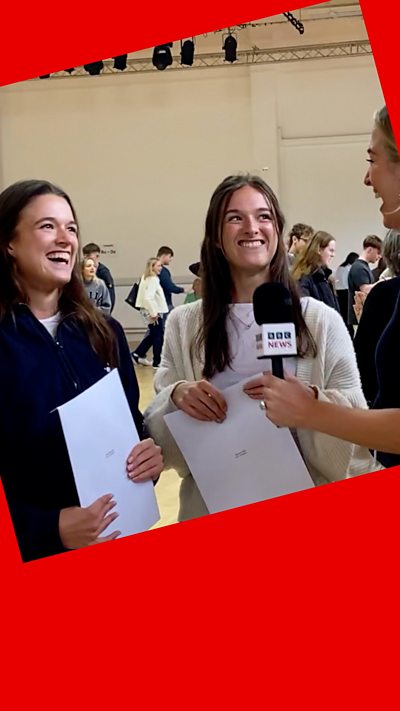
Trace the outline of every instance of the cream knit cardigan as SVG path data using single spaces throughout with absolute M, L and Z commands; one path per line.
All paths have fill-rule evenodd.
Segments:
M 208 513 L 206 506 L 182 456 L 164 421 L 163 416 L 177 409 L 169 396 L 178 382 L 201 380 L 203 363 L 197 357 L 191 343 L 201 327 L 202 313 L 202 302 L 200 301 L 177 307 L 170 314 L 167 321 L 161 364 L 156 374 L 154 382 L 156 397 L 144 413 L 145 423 L 151 435 L 158 444 L 162 446 L 166 468 L 174 468 L 183 479 L 180 490 L 180 502 L 179 521 L 194 518 Z M 316 385 L 319 389 L 319 399 L 349 407 L 368 408 L 362 390 L 352 342 L 341 316 L 332 308 L 310 297 L 304 297 L 302 301 L 303 312 L 307 325 L 315 340 L 318 351 L 316 357 L 297 358 L 296 375 L 303 383 Z M 318 432 L 297 429 L 297 437 L 305 463 L 316 485 L 331 482 L 383 468 L 372 457 L 367 449 Z

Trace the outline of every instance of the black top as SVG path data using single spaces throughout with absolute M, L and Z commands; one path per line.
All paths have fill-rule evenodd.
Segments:
M 399 293 L 392 316 L 379 341 L 376 350 L 376 364 L 378 384 L 378 394 L 374 404 L 373 409 L 400 408 L 400 379 L 398 375 L 400 360 L 400 293 Z M 400 464 L 400 454 L 392 454 L 378 452 L 378 460 L 386 467 L 396 466 Z
M 331 269 L 319 267 L 312 273 L 308 275 L 304 275 L 298 282 L 301 291 L 303 295 L 312 297 L 323 302 L 329 306 L 340 312 L 338 301 L 332 285 L 329 279 L 332 273 Z
M 393 314 L 397 298 L 400 292 L 400 276 L 392 279 L 377 283 L 367 296 L 364 304 L 361 318 L 354 339 L 354 346 L 361 378 L 363 392 L 370 407 L 376 399 L 378 389 L 378 382 L 376 369 L 375 356 L 377 344 Z
M 71 314 L 59 324 L 55 340 L 27 307 L 20 305 L 0 322 L 0 472 L 22 557 L 26 561 L 59 553 L 65 551 L 60 538 L 58 525 L 60 509 L 80 505 L 73 474 L 57 408 L 88 388 L 106 375 L 107 370 L 91 346 L 85 331 Z M 116 336 L 119 354 L 119 373 L 139 435 L 143 436 L 143 418 L 138 408 L 139 390 L 127 342 L 121 324 L 108 317 Z M 99 407 L 108 407 L 105 401 Z M 95 442 L 87 445 L 97 446 Z
M 365 260 L 358 258 L 352 265 L 348 277 L 349 300 L 348 303 L 348 324 L 353 325 L 357 325 L 358 321 L 353 308 L 355 295 L 355 292 L 360 290 L 360 286 L 370 284 L 374 282 L 374 278 L 371 270 L 368 264 Z
M 96 272 L 96 276 L 104 281 L 108 289 L 110 295 L 111 303 L 111 313 L 113 309 L 115 304 L 115 292 L 114 281 L 110 271 L 104 264 L 100 263 L 99 264 Z

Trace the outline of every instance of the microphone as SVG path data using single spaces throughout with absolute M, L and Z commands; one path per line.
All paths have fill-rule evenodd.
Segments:
M 255 320 L 262 328 L 261 333 L 256 336 L 256 347 L 259 359 L 271 358 L 273 375 L 282 379 L 284 378 L 283 369 L 283 357 L 296 356 L 297 352 L 296 332 L 293 317 L 292 297 L 288 289 L 280 283 L 265 283 L 256 288 L 253 295 L 253 305 Z

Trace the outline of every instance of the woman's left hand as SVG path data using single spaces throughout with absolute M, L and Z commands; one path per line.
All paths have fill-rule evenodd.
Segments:
M 253 399 L 263 401 L 265 405 L 265 414 L 275 425 L 286 427 L 306 427 L 310 409 L 315 401 L 315 393 L 312 388 L 302 383 L 296 378 L 285 373 L 285 379 L 283 380 L 274 376 L 269 372 L 246 383 L 243 389 L 246 394 Z
M 129 478 L 133 481 L 138 482 L 150 479 L 157 479 L 163 469 L 164 464 L 161 447 L 157 446 L 151 437 L 143 440 L 134 447 L 128 457 L 126 470 Z

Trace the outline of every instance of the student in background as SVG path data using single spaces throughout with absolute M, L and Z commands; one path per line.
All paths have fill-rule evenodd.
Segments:
M 84 245 L 82 251 L 84 257 L 90 257 L 94 261 L 96 268 L 96 276 L 104 281 L 109 293 L 111 302 L 111 307 L 110 312 L 114 310 L 116 296 L 115 293 L 115 287 L 113 278 L 109 269 L 103 264 L 99 260 L 101 250 L 98 244 L 94 243 L 89 243 Z
M 287 255 L 289 267 L 291 268 L 309 242 L 314 232 L 313 228 L 311 226 L 301 223 L 295 223 L 289 233 L 288 253 Z
M 200 276 L 200 262 L 197 262 L 190 265 L 189 269 L 196 277 L 193 282 L 192 287 L 192 292 L 189 292 L 186 297 L 184 302 L 185 304 L 194 302 L 201 298 L 202 294 L 202 285 Z
M 332 273 L 330 266 L 335 254 L 335 240 L 329 233 L 322 231 L 317 231 L 313 236 L 310 241 L 298 257 L 292 268 L 291 275 L 298 283 L 300 290 L 304 296 L 310 296 L 339 311 L 339 307 L 331 277 Z
M 348 287 L 348 276 L 351 266 L 359 256 L 357 252 L 350 252 L 344 261 L 340 264 L 335 273 L 334 280 L 335 280 L 336 294 L 339 306 L 340 312 L 346 324 L 348 320 L 348 300 L 349 296 Z
M 155 369 L 159 367 L 163 343 L 164 329 L 163 316 L 168 312 L 168 308 L 160 282 L 159 277 L 162 267 L 160 260 L 157 258 L 152 258 L 147 261 L 144 273 L 140 281 L 136 301 L 136 307 L 138 307 L 147 326 L 147 331 L 143 339 L 132 355 L 135 362 L 146 366 L 153 366 Z M 148 361 L 146 357 L 149 348 L 153 348 L 153 362 Z
M 111 304 L 109 292 L 104 282 L 96 276 L 96 267 L 94 259 L 85 257 L 81 263 L 81 273 L 85 290 L 91 302 L 98 308 L 106 314 L 110 314 Z
M 354 326 L 357 326 L 358 320 L 354 308 L 355 293 L 359 291 L 366 295 L 374 285 L 374 279 L 370 265 L 375 264 L 378 260 L 381 253 L 382 241 L 380 238 L 374 235 L 368 235 L 363 242 L 363 250 L 361 254 L 353 263 L 350 269 L 348 277 L 348 287 L 349 291 L 348 306 L 348 324 L 354 335 Z
M 174 256 L 173 250 L 167 246 L 161 246 L 157 253 L 157 258 L 160 262 L 162 267 L 159 276 L 161 286 L 164 292 L 165 299 L 168 307 L 168 310 L 163 319 L 165 325 L 165 321 L 168 314 L 173 308 L 172 298 L 172 294 L 177 294 L 184 293 L 184 288 L 177 285 L 172 281 L 170 270 L 168 269 Z

